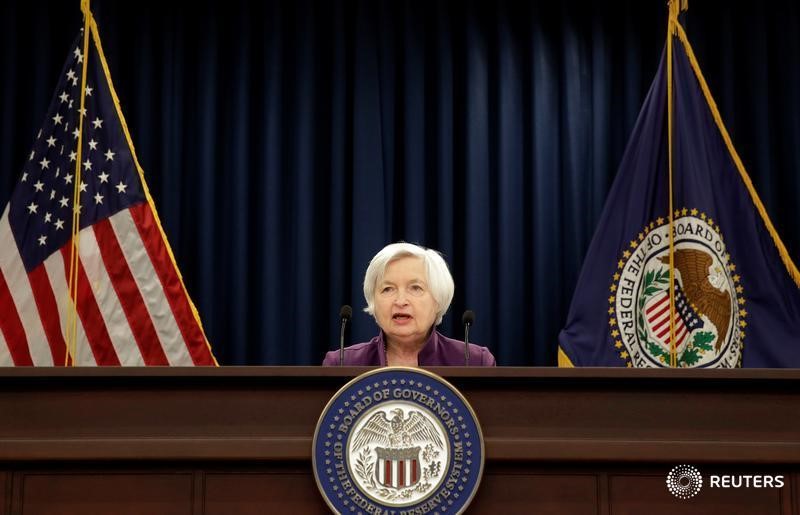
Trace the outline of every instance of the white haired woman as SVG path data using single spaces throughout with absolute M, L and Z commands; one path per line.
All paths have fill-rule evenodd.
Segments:
M 445 337 L 434 328 L 440 323 L 452 300 L 454 291 L 454 283 L 446 263 L 439 253 L 434 250 L 403 242 L 387 245 L 373 257 L 366 271 L 363 288 L 367 306 L 364 311 L 372 315 L 381 329 L 380 333 L 370 341 L 349 346 L 344 351 L 344 365 L 359 366 L 464 366 L 464 342 Z M 495 358 L 487 348 L 471 344 L 469 350 L 469 366 L 496 366 Z M 339 365 L 339 350 L 326 353 L 323 365 Z

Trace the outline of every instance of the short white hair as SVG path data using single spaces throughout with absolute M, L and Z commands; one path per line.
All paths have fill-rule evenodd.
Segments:
M 454 281 L 446 263 L 440 253 L 435 250 L 404 242 L 388 244 L 372 258 L 365 274 L 363 289 L 367 305 L 363 310 L 375 318 L 375 290 L 379 282 L 383 280 L 387 266 L 394 261 L 406 257 L 416 257 L 422 259 L 427 276 L 426 280 L 431 294 L 437 304 L 437 317 L 434 325 L 439 325 L 442 321 L 443 316 L 448 310 L 454 295 Z

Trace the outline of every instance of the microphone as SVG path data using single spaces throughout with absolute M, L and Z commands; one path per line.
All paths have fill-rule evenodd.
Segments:
M 471 310 L 466 310 L 462 316 L 462 324 L 464 325 L 465 355 L 465 366 L 469 366 L 469 330 L 471 326 L 475 320 L 475 313 Z
M 352 309 L 350 305 L 343 305 L 340 309 L 341 328 L 340 333 L 340 366 L 344 365 L 343 364 L 344 352 L 344 344 L 345 328 L 347 323 L 352 317 Z

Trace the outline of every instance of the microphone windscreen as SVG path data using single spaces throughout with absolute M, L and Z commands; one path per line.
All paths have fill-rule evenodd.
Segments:
M 474 324 L 475 319 L 475 315 L 473 311 L 471 310 L 467 310 L 463 313 L 462 320 L 462 324 L 466 325 L 470 325 Z
M 344 320 L 350 320 L 352 316 L 352 309 L 350 305 L 343 305 L 340 310 L 340 318 Z

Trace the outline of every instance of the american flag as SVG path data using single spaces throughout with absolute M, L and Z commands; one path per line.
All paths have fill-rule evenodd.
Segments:
M 77 336 L 72 365 L 216 365 L 215 360 L 172 255 L 134 155 L 102 53 L 96 26 L 92 24 L 88 56 L 83 56 L 83 34 L 77 37 L 64 67 L 47 114 L 11 198 L 0 221 L 0 365 L 64 365 L 66 356 L 66 322 L 68 317 L 72 214 L 76 208 L 79 212 L 79 249 L 77 299 Z M 81 80 L 83 64 L 88 59 L 84 109 L 81 113 Z M 80 183 L 76 182 L 77 141 L 82 141 Z M 80 191 L 78 206 L 72 205 L 76 183 Z M 83 115 L 83 134 L 79 129 L 79 115 Z
M 676 348 L 679 348 L 694 331 L 703 327 L 704 323 L 688 301 L 679 284 L 675 282 L 675 314 L 674 312 Z M 671 339 L 670 332 L 670 300 L 669 289 L 663 291 L 648 302 L 645 307 L 646 317 L 655 336 L 664 346 L 669 347 Z

